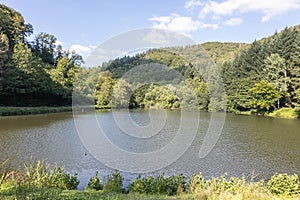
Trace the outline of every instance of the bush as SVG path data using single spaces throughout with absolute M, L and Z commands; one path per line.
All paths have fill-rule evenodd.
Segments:
M 31 162 L 28 164 L 24 163 L 25 171 L 25 181 L 27 184 L 36 186 L 41 187 L 46 186 L 55 187 L 60 189 L 75 190 L 79 184 L 76 173 L 72 176 L 68 174 L 65 172 L 63 167 L 55 167 L 51 172 L 49 169 L 49 165 L 45 163 L 42 161 L 38 160 L 38 161 Z
M 123 178 L 120 173 L 116 170 L 113 174 L 109 175 L 103 189 L 105 190 L 103 191 L 112 192 L 120 193 L 124 192 L 124 189 L 122 188 Z
M 286 195 L 300 194 L 299 178 L 298 177 L 296 174 L 292 175 L 285 174 L 281 174 L 275 173 L 267 183 L 266 186 L 269 191 L 274 194 L 288 194 Z
M 161 175 L 155 178 L 153 177 L 149 177 L 141 178 L 141 175 L 138 176 L 137 179 L 133 180 L 131 184 L 129 186 L 129 192 L 144 194 L 157 194 L 170 195 L 174 195 L 179 194 L 184 192 L 186 187 L 186 178 L 181 174 L 177 176 L 172 176 L 165 178 L 163 173 Z
M 199 194 L 203 192 L 204 190 L 208 190 L 219 194 L 225 191 L 235 194 L 242 190 L 245 186 L 246 185 L 245 178 L 240 179 L 235 177 L 226 178 L 227 174 L 226 173 L 219 178 L 219 177 L 213 177 L 209 180 L 205 180 L 201 173 L 197 175 L 195 174 L 194 174 L 191 179 L 189 185 L 189 192 L 193 194 Z
M 92 179 L 91 177 L 86 188 L 87 189 L 98 190 L 102 190 L 103 188 L 103 184 L 101 184 L 101 182 L 99 178 L 99 172 L 97 171 L 95 175 L 94 177 L 93 175 Z
M 80 182 L 79 181 L 77 178 L 77 173 L 71 176 L 72 175 L 68 174 L 65 172 L 63 167 L 57 167 L 55 168 L 54 168 L 50 176 L 48 177 L 49 181 L 46 185 L 66 190 L 76 190 Z
M 205 187 L 205 182 L 204 178 L 201 173 L 199 174 L 193 174 L 192 178 L 190 179 L 189 186 L 189 192 L 193 194 L 198 194 L 202 192 L 202 191 Z

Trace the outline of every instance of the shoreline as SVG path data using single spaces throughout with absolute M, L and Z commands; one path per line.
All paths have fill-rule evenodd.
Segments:
M 8 116 L 29 115 L 39 114 L 56 113 L 65 112 L 69 112 L 73 111 L 71 106 L 51 107 L 44 106 L 38 107 L 22 107 L 4 106 L 0 106 L 0 116 Z M 271 118 L 286 119 L 299 119 L 300 117 L 300 108 L 288 108 L 284 107 L 269 113 L 264 114 L 266 115 L 252 113 L 251 111 L 237 112 L 226 112 L 238 115 L 258 116 Z M 111 109 L 110 108 L 100 109 L 98 108 L 94 109 L 98 112 L 107 111 L 111 111 Z M 140 108 L 134 109 L 136 108 L 132 108 L 132 110 L 140 110 Z M 208 111 L 203 111 L 206 112 L 210 112 Z M 148 109 L 144 109 L 142 110 L 146 110 Z
M 52 107 L 43 106 L 39 107 L 16 107 L 4 106 L 0 106 L 0 116 L 10 116 L 29 115 L 40 114 L 55 113 L 64 112 L 68 112 L 72 111 L 72 107 L 70 106 Z

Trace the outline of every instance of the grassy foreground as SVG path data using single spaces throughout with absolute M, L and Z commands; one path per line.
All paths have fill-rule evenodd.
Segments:
M 0 199 L 6 199 L 10 200 L 21 199 L 60 199 L 64 200 L 83 199 L 91 200 L 102 199 L 223 199 L 251 199 L 300 199 L 300 182 L 297 175 L 279 174 L 275 174 L 267 181 L 262 180 L 258 181 L 246 181 L 245 178 L 227 177 L 225 174 L 219 177 L 213 177 L 209 179 L 205 179 L 201 174 L 195 174 L 191 177 L 186 177 L 181 174 L 167 177 L 163 174 L 156 177 L 149 176 L 143 177 L 139 175 L 136 179 L 132 180 L 127 189 L 123 187 L 123 176 L 117 171 L 107 176 L 106 180 L 102 182 L 97 171 L 82 191 L 77 190 L 78 183 L 77 174 L 70 175 L 61 167 L 53 167 L 41 161 L 30 162 L 24 165 L 24 168 L 20 170 L 8 170 L 6 160 L 0 166 Z
M 0 116 L 20 115 L 39 114 L 50 113 L 65 112 L 72 111 L 72 107 L 0 107 Z

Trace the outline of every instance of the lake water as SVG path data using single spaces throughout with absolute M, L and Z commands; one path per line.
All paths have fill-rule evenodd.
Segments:
M 156 175 L 163 171 L 167 174 L 177 174 L 181 172 L 188 175 L 200 172 L 206 177 L 219 176 L 226 172 L 231 175 L 240 177 L 244 175 L 248 177 L 254 175 L 258 178 L 263 178 L 267 179 L 276 172 L 283 173 L 295 173 L 300 174 L 300 120 L 279 119 L 254 116 L 247 116 L 227 114 L 221 135 L 211 152 L 205 158 L 199 158 L 199 151 L 207 131 L 211 118 L 211 114 L 204 112 L 198 113 L 193 112 L 185 116 L 185 122 L 181 128 L 188 132 L 194 125 L 188 123 L 194 119 L 200 117 L 196 134 L 186 151 L 179 155 L 178 159 L 162 169 L 147 173 L 147 175 Z M 40 159 L 50 163 L 62 164 L 68 172 L 79 172 L 80 188 L 84 186 L 98 169 L 104 176 L 114 170 L 108 167 L 105 162 L 100 162 L 83 144 L 78 133 L 72 112 L 40 115 L 0 117 L 0 161 L 10 158 L 11 167 L 22 166 L 25 161 Z M 121 149 L 129 152 L 144 153 L 158 151 L 168 144 L 176 137 L 182 120 L 182 113 L 175 111 L 165 111 L 159 116 L 164 116 L 164 120 L 155 121 L 155 114 L 152 120 L 155 124 L 151 127 L 151 116 L 148 111 L 131 111 L 129 117 L 140 127 L 152 129 L 156 134 L 143 138 L 143 133 L 139 132 L 139 138 L 124 133 L 125 127 L 121 120 L 115 124 L 115 117 L 113 112 L 85 113 L 75 116 L 76 120 L 85 120 L 87 135 L 92 131 L 94 125 L 89 124 L 89 118 L 96 119 L 109 140 Z M 108 149 L 99 153 L 111 157 L 112 161 L 128 168 L 126 172 L 121 172 L 127 182 L 131 179 L 136 178 L 137 174 L 128 172 L 136 170 L 138 164 L 126 159 L 117 159 Z M 119 110 L 116 114 L 122 117 L 128 117 L 127 113 Z M 184 146 L 179 144 L 178 149 Z M 188 142 L 183 139 L 182 143 Z M 156 128 L 156 124 L 161 127 Z

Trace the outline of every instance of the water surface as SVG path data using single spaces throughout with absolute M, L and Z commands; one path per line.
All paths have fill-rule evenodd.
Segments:
M 176 174 L 182 172 L 189 175 L 193 173 L 201 172 L 205 177 L 218 176 L 227 171 L 229 175 L 240 176 L 246 176 L 255 175 L 259 178 L 267 179 L 276 172 L 283 173 L 300 173 L 300 120 L 292 120 L 227 114 L 225 123 L 221 136 L 212 151 L 203 159 L 198 158 L 198 154 L 210 121 L 211 113 L 201 112 L 200 115 L 198 132 L 191 146 L 178 160 L 162 170 L 153 172 L 146 175 L 155 175 L 163 171 L 167 174 Z M 63 165 L 70 172 L 78 172 L 82 187 L 97 170 L 104 175 L 114 170 L 107 167 L 92 156 L 81 142 L 77 133 L 72 113 L 57 113 L 53 114 L 21 116 L 0 117 L 0 160 L 10 159 L 11 167 L 16 167 L 31 159 L 39 159 Z M 180 122 L 180 112 L 169 110 L 166 114 L 167 118 L 159 132 L 150 138 L 134 138 L 122 132 L 122 128 L 118 127 L 111 112 L 90 113 L 77 116 L 85 118 L 96 117 L 108 137 L 114 144 L 127 151 L 136 152 L 144 152 L 155 151 L 167 145 L 175 136 L 178 130 Z M 151 122 L 148 111 L 131 111 L 130 116 L 139 126 L 145 126 Z M 126 181 L 136 177 L 136 174 L 122 173 Z M 190 118 L 197 116 L 191 112 Z M 131 163 L 133 168 L 135 163 Z

